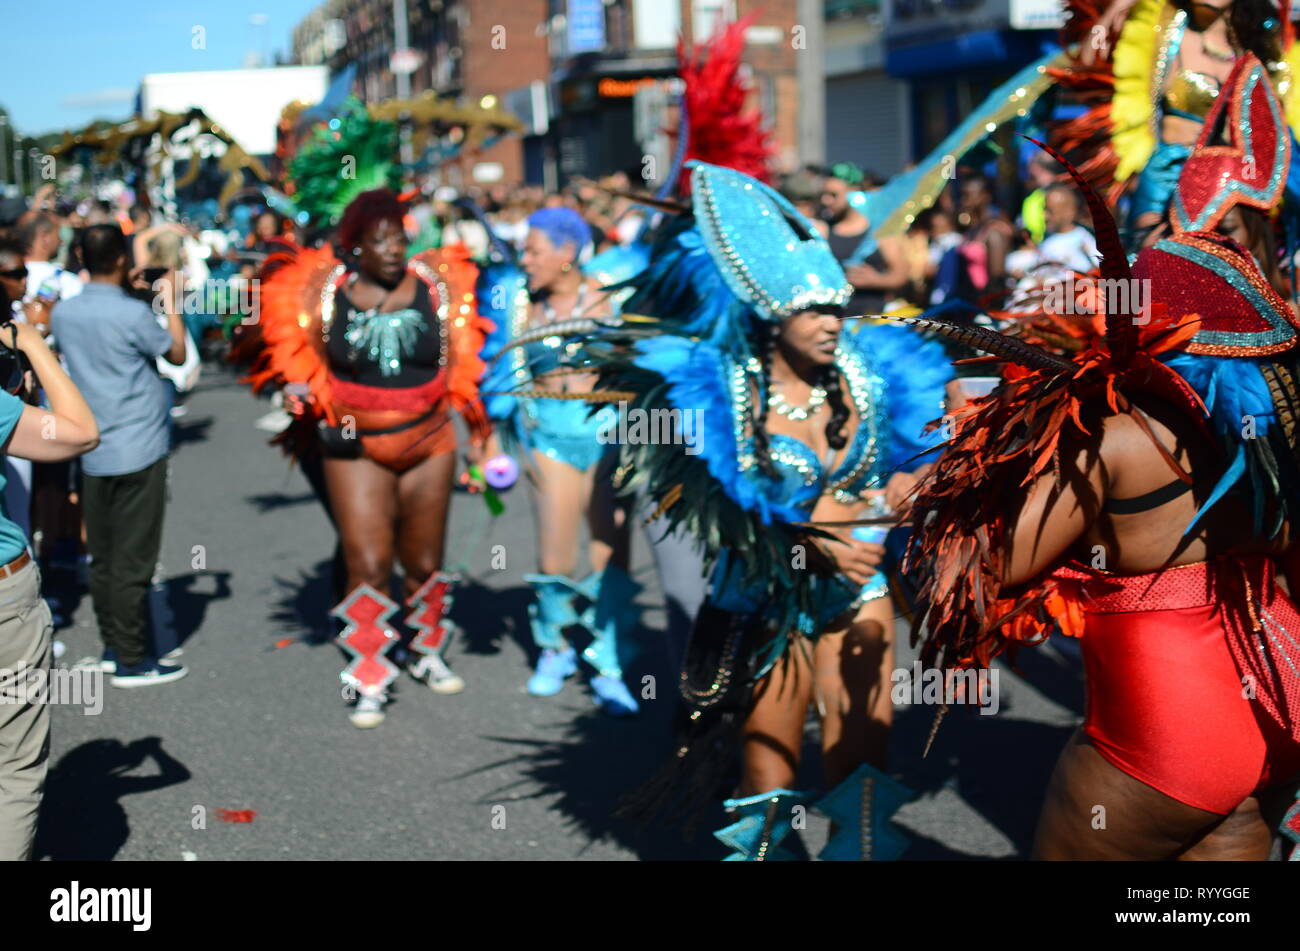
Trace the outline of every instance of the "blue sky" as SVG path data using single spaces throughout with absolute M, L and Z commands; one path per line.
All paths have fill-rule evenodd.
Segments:
M 82 126 L 97 118 L 128 118 L 141 77 L 147 73 L 240 68 L 249 49 L 258 49 L 265 58 L 288 50 L 292 29 L 320 0 L 17 0 L 5 0 L 4 30 L 0 33 L 0 101 L 22 134 L 34 135 Z M 205 28 L 206 49 L 193 49 L 194 26 Z M 257 28 L 249 23 L 254 13 L 267 16 L 266 24 Z

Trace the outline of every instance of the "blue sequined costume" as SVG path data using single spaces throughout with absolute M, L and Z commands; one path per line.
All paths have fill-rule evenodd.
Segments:
M 818 459 L 812 449 L 792 436 L 771 435 L 768 455 L 779 477 L 773 480 L 758 464 L 752 427 L 756 401 L 768 400 L 766 382 L 751 339 L 755 328 L 812 308 L 843 306 L 851 289 L 825 242 L 780 194 L 733 170 L 693 163 L 695 227 L 673 231 L 662 241 L 651 268 L 627 284 L 635 291 L 625 306 L 635 313 L 664 313 L 679 321 L 676 331 L 641 342 L 631 363 L 667 383 L 666 405 L 680 413 L 700 412 L 703 433 L 726 433 L 730 438 L 707 440 L 700 453 L 714 482 L 737 506 L 767 524 L 807 521 L 818 498 L 827 493 L 848 504 L 883 486 L 887 473 L 936 443 L 937 437 L 921 437 L 923 424 L 943 414 L 943 387 L 952 374 L 942 347 L 903 327 L 856 320 L 842 332 L 835 359 L 860 422 L 840 463 Z M 809 600 L 792 599 L 755 560 L 751 545 L 728 543 L 725 531 L 714 556 L 712 604 L 737 613 L 761 612 L 779 635 L 770 647 L 773 659 L 785 650 L 785 638 L 792 629 L 814 637 L 835 617 L 856 604 L 888 593 L 883 573 L 858 591 L 841 578 L 808 578 L 809 572 L 798 572 L 796 587 L 808 588 Z M 682 505 L 710 505 L 710 494 L 684 499 Z
M 796 632 L 815 639 L 856 605 L 888 593 L 883 573 L 861 588 L 839 575 L 820 574 L 796 555 L 810 541 L 803 523 L 826 494 L 849 505 L 866 499 L 896 467 L 909 472 L 925 461 L 914 457 L 937 444 L 938 436 L 922 436 L 923 425 L 943 415 L 944 386 L 952 374 L 942 346 L 902 327 L 855 319 L 842 329 L 834 361 L 839 374 L 828 379 L 859 419 L 844 448 L 820 460 L 812 447 L 789 435 L 769 434 L 764 467 L 762 437 L 755 434 L 770 393 L 759 354 L 774 325 L 805 311 L 839 312 L 852 290 L 825 241 L 790 203 L 770 188 L 736 171 L 691 162 L 692 214 L 660 229 L 648 268 L 619 289 L 631 291 L 623 312 L 658 319 L 658 335 L 627 340 L 628 329 L 607 334 L 612 349 L 602 355 L 602 388 L 632 393 L 625 412 L 671 414 L 681 433 L 703 434 L 688 446 L 642 440 L 621 446 L 620 473 L 630 473 L 621 488 L 629 492 L 643 490 L 671 530 L 696 539 L 712 568 L 712 588 L 695 626 L 682 674 L 676 758 L 629 803 L 630 812 L 655 811 L 679 795 L 697 804 L 715 788 L 727 760 L 718 750 L 734 740 L 759 680 L 793 645 Z M 747 859 L 767 857 L 783 833 L 776 816 L 802 795 L 781 789 L 725 804 L 738 820 L 717 836 Z M 896 855 L 894 839 L 882 827 L 899 800 L 882 796 L 880 809 L 870 808 L 842 825 L 846 837 L 892 843 L 875 856 Z M 865 763 L 838 792 L 860 802 L 863 788 L 889 781 Z M 837 836 L 826 854 L 839 858 L 857 852 Z
M 744 506 L 766 509 L 767 521 L 788 523 L 808 520 L 819 497 L 828 494 L 847 504 L 860 499 L 866 491 L 881 488 L 894 468 L 914 468 L 921 463 L 908 461 L 936 444 L 937 435 L 921 436 L 923 424 L 943 414 L 943 387 L 952 374 L 942 347 L 905 328 L 887 324 L 868 323 L 844 329 L 835 359 L 860 422 L 840 463 L 818 459 L 813 449 L 791 436 L 776 433 L 770 437 L 769 456 L 780 478 L 774 479 L 759 470 L 754 455 L 754 437 L 745 424 L 755 410 L 744 383 L 752 385 L 762 401 L 768 396 L 756 357 L 739 359 L 718 347 L 670 334 L 641 343 L 635 365 L 660 375 L 669 386 L 669 402 L 682 413 L 703 407 L 705 432 L 715 432 L 724 424 L 732 440 L 724 452 L 705 443 L 703 450 L 720 486 Z M 783 635 L 772 642 L 762 674 L 787 647 L 786 636 L 792 629 L 814 639 L 833 619 L 861 603 L 889 593 L 883 571 L 859 590 L 842 578 L 817 579 L 813 610 L 798 608 L 787 598 L 767 601 L 768 578 L 745 581 L 748 569 L 743 553 L 729 547 L 717 551 L 709 603 L 728 611 L 747 614 L 760 610 Z
M 482 388 L 491 395 L 485 398 L 486 411 L 509 450 L 523 456 L 534 451 L 584 472 L 601 459 L 610 446 L 600 441 L 600 432 L 615 421 L 614 411 L 608 406 L 591 415 L 589 404 L 582 401 L 519 399 L 509 392 L 531 390 L 536 376 L 572 364 L 578 348 L 557 337 L 549 337 L 508 351 L 494 361 L 506 341 L 521 336 L 528 327 L 531 303 L 524 273 L 515 265 L 498 264 L 484 270 L 483 299 L 504 305 L 485 311 L 498 327 L 484 355 L 490 365 Z
M 617 421 L 617 412 L 609 405 L 595 409 L 584 399 L 554 399 L 523 395 L 557 388 L 540 380 L 545 373 L 586 365 L 580 344 L 555 335 L 506 346 L 528 332 L 532 305 L 524 272 L 512 261 L 506 260 L 485 268 L 478 292 L 497 328 L 482 352 L 489 366 L 482 387 L 487 415 L 493 422 L 505 448 L 528 466 L 535 453 L 561 462 L 582 473 L 594 469 L 614 446 L 603 434 Z M 640 587 L 614 562 L 580 580 L 557 574 L 529 574 L 524 576 L 537 595 L 529 608 L 531 631 L 540 656 L 526 689 L 535 696 L 553 696 L 578 669 L 579 655 L 596 671 L 590 682 L 597 703 L 609 713 L 622 716 L 637 712 L 638 704 L 624 683 L 617 644 L 635 628 L 638 610 L 632 602 Z M 540 228 L 557 248 L 570 243 L 575 246 L 575 264 L 581 261 L 588 231 L 580 216 L 566 209 L 544 209 L 530 218 L 530 227 Z M 579 654 L 565 635 L 574 625 L 586 628 L 592 640 Z M 584 275 L 602 281 L 613 280 L 599 257 L 584 267 Z

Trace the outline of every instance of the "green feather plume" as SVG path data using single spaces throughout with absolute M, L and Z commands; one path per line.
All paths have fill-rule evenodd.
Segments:
M 290 163 L 289 172 L 295 186 L 293 201 L 298 210 L 307 213 L 312 227 L 327 227 L 337 223 L 347 205 L 362 192 L 377 188 L 400 188 L 402 168 L 394 161 L 398 148 L 398 129 L 393 123 L 373 120 L 360 100 L 349 98 L 335 118 L 317 127 Z

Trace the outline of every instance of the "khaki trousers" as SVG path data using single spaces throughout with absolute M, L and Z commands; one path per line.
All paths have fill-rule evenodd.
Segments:
M 48 702 L 31 702 L 29 672 L 34 669 L 48 670 L 51 666 L 52 626 L 50 610 L 40 595 L 40 573 L 33 561 L 10 577 L 0 578 L 0 861 L 25 861 L 30 859 L 48 763 L 50 722 Z

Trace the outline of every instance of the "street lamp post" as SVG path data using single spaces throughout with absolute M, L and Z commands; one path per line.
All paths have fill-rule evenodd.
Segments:
M 409 27 L 408 10 L 406 0 L 394 0 L 394 52 L 403 56 L 407 54 L 409 42 Z M 404 165 L 410 165 L 413 160 L 413 153 L 409 118 L 400 121 L 400 140 L 401 160 Z M 397 96 L 401 100 L 409 100 L 411 93 L 410 72 L 405 68 L 407 64 L 401 63 L 402 69 L 394 70 Z
M 824 32 L 821 0 L 797 0 L 796 6 L 798 21 L 805 31 L 803 49 L 797 51 L 796 70 L 799 105 L 797 120 L 798 152 L 801 163 L 821 165 L 825 160 L 825 63 L 822 55 Z

